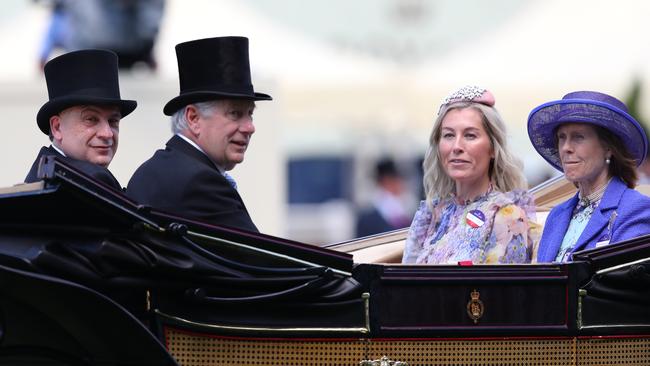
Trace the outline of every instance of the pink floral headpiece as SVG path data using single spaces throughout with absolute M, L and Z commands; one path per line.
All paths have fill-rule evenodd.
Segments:
M 483 104 L 492 107 L 495 103 L 495 99 L 493 94 L 488 90 L 484 88 L 476 86 L 468 86 L 463 87 L 447 96 L 443 101 L 440 107 L 440 111 L 444 106 L 454 103 L 459 102 L 473 102 Z

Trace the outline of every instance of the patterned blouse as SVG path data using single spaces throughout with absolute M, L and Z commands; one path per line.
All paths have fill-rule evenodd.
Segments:
M 582 233 L 586 227 L 593 213 L 600 203 L 600 200 L 586 204 L 580 200 L 579 200 L 572 214 L 572 217 L 555 261 L 558 262 L 568 262 L 570 259 L 571 253 Z
M 430 210 L 425 201 L 421 202 L 412 222 L 406 242 L 403 263 L 450 264 L 456 264 L 460 261 L 470 261 L 475 264 L 518 263 L 529 263 L 532 257 L 534 244 L 538 241 L 540 234 L 540 226 L 535 223 L 535 209 L 532 196 L 524 191 L 515 191 L 506 193 L 491 191 L 471 202 L 459 205 L 452 196 L 443 200 L 434 199 L 432 203 L 433 210 Z

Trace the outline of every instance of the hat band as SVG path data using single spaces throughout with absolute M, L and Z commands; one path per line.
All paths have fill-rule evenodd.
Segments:
M 97 97 L 111 99 L 121 99 L 120 96 L 119 90 L 110 89 L 102 88 L 85 88 L 83 89 L 79 89 L 67 91 L 62 93 L 58 93 L 58 95 L 53 96 L 49 93 L 49 99 L 52 100 L 58 98 L 71 96 L 90 97 L 88 98 Z
M 208 92 L 223 93 L 242 94 L 246 94 L 253 95 L 254 93 L 253 84 L 210 84 L 208 85 L 204 85 L 191 88 L 182 88 L 181 94 L 187 93 L 198 92 Z

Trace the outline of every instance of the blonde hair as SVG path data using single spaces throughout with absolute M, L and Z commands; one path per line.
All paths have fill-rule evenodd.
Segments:
M 439 155 L 439 142 L 441 135 L 442 120 L 450 110 L 472 108 L 481 114 L 483 126 L 489 137 L 494 153 L 494 159 L 490 163 L 488 174 L 495 190 L 505 192 L 517 189 L 527 189 L 527 183 L 522 171 L 523 163 L 511 153 L 507 145 L 507 137 L 505 125 L 499 113 L 492 107 L 483 104 L 463 101 L 442 106 L 434 124 L 429 140 L 430 144 L 427 150 L 423 164 L 424 177 L 423 182 L 427 203 L 430 206 L 433 199 L 437 198 L 442 199 L 449 197 L 455 192 L 455 182 L 446 174 Z

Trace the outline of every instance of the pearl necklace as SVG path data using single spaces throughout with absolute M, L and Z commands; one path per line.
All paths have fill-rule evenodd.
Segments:
M 595 202 L 598 202 L 603 196 L 605 191 L 611 180 L 611 177 L 606 183 L 587 196 L 583 198 L 582 194 L 579 194 L 579 202 L 578 204 L 583 207 L 589 206 L 591 204 Z

